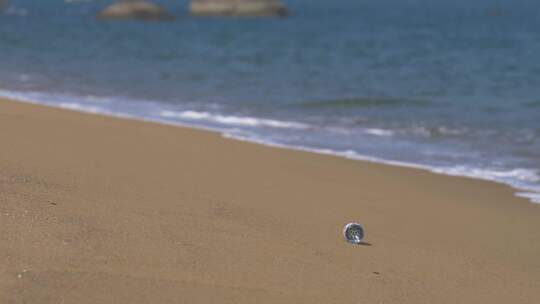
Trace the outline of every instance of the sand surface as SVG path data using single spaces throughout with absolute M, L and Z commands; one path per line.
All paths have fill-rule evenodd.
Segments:
M 0 100 L 0 303 L 417 303 L 540 303 L 540 206 L 515 197 L 511 189 L 503 185 L 463 178 L 442 176 L 412 169 L 394 167 L 267 147 L 225 139 L 218 134 L 176 127 L 98 116 Z M 366 227 L 368 246 L 354 246 L 343 242 L 341 229 L 348 221 L 359 221 Z

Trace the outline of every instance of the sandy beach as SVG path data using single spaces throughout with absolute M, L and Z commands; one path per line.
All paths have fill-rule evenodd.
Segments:
M 226 139 L 215 133 L 158 124 L 106 117 L 1 100 L 0 109 L 0 303 L 416 303 L 538 303 L 540 296 L 540 206 L 514 196 L 512 189 L 503 185 L 471 179 L 438 175 L 419 170 L 382 165 L 269 147 Z M 340 230 L 349 221 L 359 221 L 366 227 L 368 245 L 356 246 L 344 242 Z

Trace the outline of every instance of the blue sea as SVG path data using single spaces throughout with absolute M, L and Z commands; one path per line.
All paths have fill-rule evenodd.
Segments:
M 99 0 L 12 0 L 9 8 L 0 14 L 0 96 L 90 112 L 137 118 L 215 130 L 233 138 L 336 155 L 345 157 L 427 169 L 438 173 L 473 177 L 505 183 L 515 187 L 517 194 L 540 203 L 540 2 L 536 0 L 324 0 L 284 0 L 292 14 L 286 19 L 258 19 L 192 18 L 187 15 L 188 1 L 169 0 L 155 1 L 170 9 L 179 18 L 172 23 L 97 22 L 94 15 L 111 1 Z

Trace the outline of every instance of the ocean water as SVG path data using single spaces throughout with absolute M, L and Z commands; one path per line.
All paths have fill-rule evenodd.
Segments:
M 91 112 L 133 117 L 216 130 L 234 138 L 366 160 L 424 168 L 438 173 L 467 176 L 503 182 L 516 188 L 519 195 L 540 203 L 540 3 L 536 0 L 449 1 L 441 0 L 284 0 L 293 14 L 288 19 L 198 19 L 187 16 L 187 1 L 155 1 L 168 7 L 179 18 L 172 23 L 96 22 L 95 13 L 109 2 L 104 0 L 12 0 L 10 8 L 0 15 L 0 95 L 51 105 Z

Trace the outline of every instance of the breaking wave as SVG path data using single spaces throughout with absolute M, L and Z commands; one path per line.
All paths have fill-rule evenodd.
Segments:
M 160 116 L 167 118 L 177 118 L 185 120 L 199 120 L 227 125 L 251 127 L 265 127 L 278 128 L 301 129 L 306 129 L 310 127 L 306 124 L 295 122 L 274 120 L 242 116 L 230 116 L 219 114 L 215 114 L 207 112 L 189 111 L 176 112 L 174 111 L 165 110 L 160 112 Z

